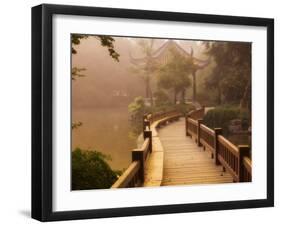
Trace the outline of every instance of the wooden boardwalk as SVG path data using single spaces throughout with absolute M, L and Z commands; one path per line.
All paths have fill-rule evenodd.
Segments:
M 185 136 L 185 123 L 184 118 L 180 118 L 179 120 L 163 127 L 158 130 L 158 134 L 162 144 L 164 151 L 164 164 L 162 185 L 175 185 L 198 184 L 227 183 L 233 182 L 231 175 L 226 172 L 222 172 L 222 166 L 215 166 L 213 158 L 212 160 L 211 155 L 208 151 L 204 151 L 203 148 L 197 146 L 194 140 L 189 137 Z

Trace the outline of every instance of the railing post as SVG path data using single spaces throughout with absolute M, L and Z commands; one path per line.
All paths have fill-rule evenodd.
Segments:
M 238 174 L 239 182 L 245 182 L 245 180 L 244 176 L 242 172 L 243 172 L 243 158 L 247 156 L 248 158 L 250 154 L 250 149 L 249 145 L 238 145 L 238 151 L 239 155 L 238 162 Z
M 140 162 L 139 177 L 142 183 L 144 182 L 144 163 L 145 161 L 144 156 L 144 152 L 143 150 L 135 149 L 132 152 L 132 162 L 134 161 L 138 161 Z
M 146 115 L 144 115 L 143 118 L 143 133 L 145 131 L 147 126 L 148 126 L 149 130 L 150 128 L 150 121 L 148 120 Z
M 186 136 L 189 136 L 188 129 L 188 120 L 189 116 L 188 113 L 185 117 L 185 124 L 186 132 Z
M 143 115 L 143 122 L 142 120 L 143 124 L 143 132 L 144 130 L 145 132 L 146 126 L 147 115 Z
M 198 119 L 197 122 L 198 122 L 197 133 L 197 145 L 200 146 L 201 146 L 200 140 L 201 134 L 200 125 L 202 124 L 203 120 L 202 119 Z
M 147 138 L 149 138 L 149 152 L 152 152 L 152 131 L 148 130 L 150 131 L 144 131 L 143 136 L 144 140 Z
M 221 135 L 222 135 L 222 128 L 216 128 L 214 129 L 215 133 L 215 142 L 214 146 L 215 146 L 214 150 L 215 154 L 214 152 L 215 162 L 216 166 L 217 165 L 221 164 L 220 163 L 218 159 L 219 145 L 218 136 Z

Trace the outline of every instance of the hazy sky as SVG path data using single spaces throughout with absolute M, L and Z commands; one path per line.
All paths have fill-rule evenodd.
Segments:
M 73 81 L 73 88 L 72 92 L 73 100 L 73 109 L 84 107 L 106 105 L 110 104 L 115 101 L 110 97 L 120 90 L 128 94 L 133 98 L 135 96 L 144 95 L 144 88 L 139 77 L 133 74 L 130 70 L 131 66 L 129 55 L 130 51 L 134 57 L 139 57 L 143 56 L 141 49 L 137 43 L 138 38 L 132 38 L 114 37 L 115 41 L 114 43 L 115 49 L 120 55 L 120 62 L 116 62 L 109 56 L 107 48 L 101 46 L 99 40 L 92 36 L 87 39 L 82 39 L 80 45 L 74 46 L 78 54 L 72 54 L 72 67 L 85 68 L 86 70 L 82 72 L 85 76 Z M 185 41 L 181 40 L 177 43 L 188 52 L 190 52 L 190 48 L 193 47 L 194 56 L 201 58 L 206 58 L 206 56 L 202 55 L 202 45 L 197 41 Z M 154 49 L 157 49 L 167 40 L 163 39 L 154 39 Z

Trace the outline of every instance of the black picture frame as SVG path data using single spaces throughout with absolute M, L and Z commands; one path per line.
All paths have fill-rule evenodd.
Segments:
M 203 211 L 236 209 L 266 207 L 274 206 L 274 94 L 274 19 L 230 16 L 196 14 L 171 12 L 151 11 L 124 9 L 58 5 L 43 4 L 32 8 L 32 218 L 42 221 L 50 221 L 95 218 L 115 217 L 143 215 Z M 207 203 L 183 204 L 173 204 L 167 205 L 104 209 L 86 210 L 79 210 L 56 212 L 52 210 L 52 125 L 53 96 L 52 91 L 52 19 L 55 14 L 89 16 L 119 18 L 157 20 L 219 24 L 257 26 L 267 28 L 267 198 L 263 199 L 240 201 L 211 202 Z

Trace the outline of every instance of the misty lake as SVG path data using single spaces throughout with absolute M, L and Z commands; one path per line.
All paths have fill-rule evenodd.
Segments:
M 99 151 L 106 155 L 110 155 L 112 161 L 108 161 L 113 170 L 121 170 L 127 168 L 131 162 L 131 150 L 136 148 L 136 137 L 132 135 L 130 125 L 128 109 L 125 107 L 103 108 L 87 108 L 73 109 L 72 116 L 72 121 L 75 122 L 81 121 L 83 125 L 72 131 L 72 149 L 78 147 L 84 149 L 89 149 Z

